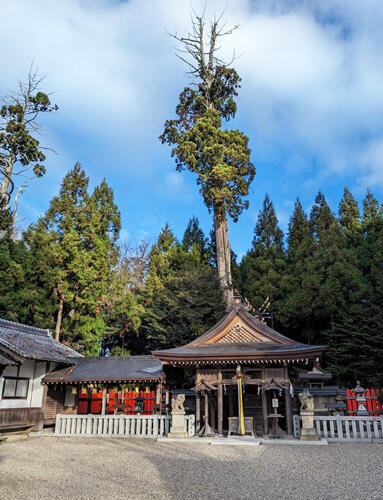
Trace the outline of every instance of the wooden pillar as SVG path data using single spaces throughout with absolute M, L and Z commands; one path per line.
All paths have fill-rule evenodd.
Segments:
M 294 435 L 293 434 L 293 425 L 292 421 L 293 417 L 292 412 L 292 399 L 289 391 L 289 387 L 287 387 L 285 391 L 285 404 L 286 414 L 287 430 L 287 434 L 290 436 Z
M 36 430 L 41 431 L 43 430 L 45 417 L 45 411 L 47 396 L 48 389 L 48 385 L 46 384 L 44 384 L 43 389 L 43 395 L 42 404 L 39 421 L 38 425 L 36 426 Z
M 233 397 L 234 399 L 233 389 L 233 385 L 230 385 L 229 388 L 229 417 L 233 417 L 234 415 L 234 402 Z
M 200 391 L 196 391 L 196 433 L 198 433 L 200 431 L 201 427 L 201 402 Z
M 170 392 L 169 388 L 166 388 L 165 397 L 166 414 L 168 415 L 169 413 L 170 394 Z
M 208 435 L 209 423 L 209 404 L 208 391 L 205 391 L 205 412 L 204 416 L 205 428 L 205 435 Z
M 219 370 L 218 375 L 218 398 L 217 396 L 218 402 L 217 400 L 218 406 L 218 434 L 222 436 L 223 434 L 223 389 L 222 378 L 222 374 L 221 370 Z
M 107 390 L 108 389 L 104 388 L 102 394 L 102 401 L 101 414 L 104 415 L 105 415 L 106 411 L 107 395 Z
M 263 388 L 262 390 L 262 407 L 263 419 L 264 431 L 264 435 L 267 435 L 268 433 L 268 421 L 267 414 L 268 416 L 267 403 L 267 395 L 265 390 Z

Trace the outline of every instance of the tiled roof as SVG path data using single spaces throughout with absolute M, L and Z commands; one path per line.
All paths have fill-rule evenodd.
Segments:
M 285 336 L 269 327 L 248 311 L 242 304 L 234 306 L 223 318 L 205 333 L 186 345 L 171 349 L 152 351 L 162 362 L 179 362 L 183 363 L 204 361 L 205 362 L 214 361 L 253 360 L 251 361 L 290 360 L 316 358 L 325 350 L 327 346 L 315 346 L 299 343 Z
M 2 319 L 0 319 L 0 350 L 3 354 L 9 352 L 13 353 L 24 358 L 46 361 L 65 362 L 71 365 L 74 357 L 75 359 L 83 356 L 70 348 L 54 340 L 48 330 L 42 329 Z
M 12 357 L 7 355 L 0 350 L 0 365 L 4 365 L 13 366 L 18 364 L 17 361 L 12 358 Z
M 160 380 L 163 370 L 162 364 L 155 356 L 149 355 L 124 357 L 116 356 L 90 358 L 81 358 L 76 360 L 76 365 L 71 367 L 48 374 L 42 381 L 46 383 L 63 383 L 108 382 L 143 381 L 153 381 Z

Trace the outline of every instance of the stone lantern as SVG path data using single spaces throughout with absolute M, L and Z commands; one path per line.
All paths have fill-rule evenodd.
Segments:
M 365 405 L 366 399 L 365 394 L 368 390 L 360 386 L 360 382 L 358 379 L 357 384 L 357 386 L 353 389 L 351 390 L 355 393 L 356 397 L 357 409 L 357 416 L 369 416 L 369 413 Z

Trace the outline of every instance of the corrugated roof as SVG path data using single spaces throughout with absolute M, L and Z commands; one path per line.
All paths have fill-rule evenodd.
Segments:
M 51 361 L 72 363 L 73 358 L 78 358 L 83 356 L 70 348 L 54 340 L 48 330 L 34 327 L 2 319 L 0 319 L 0 349 L 2 345 L 6 349 L 24 358 L 46 361 Z
M 117 356 L 90 358 L 81 358 L 76 361 L 76 365 L 71 367 L 48 374 L 42 381 L 46 383 L 65 383 L 98 382 L 146 381 L 151 381 L 160 380 L 163 370 L 162 364 L 155 356 L 149 355 L 144 356 L 139 356 L 121 357 Z

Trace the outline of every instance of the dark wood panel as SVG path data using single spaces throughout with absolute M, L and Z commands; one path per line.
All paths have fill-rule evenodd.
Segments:
M 34 426 L 38 424 L 40 419 L 41 409 L 39 408 L 13 408 L 11 409 L 0 409 L 0 430 L 2 431 L 7 429 L 24 428 Z
M 44 417 L 44 421 L 47 425 L 47 423 L 54 423 L 57 413 L 65 413 L 65 409 L 64 404 L 65 394 L 62 388 L 54 389 L 49 387 L 47 393 L 45 404 Z

